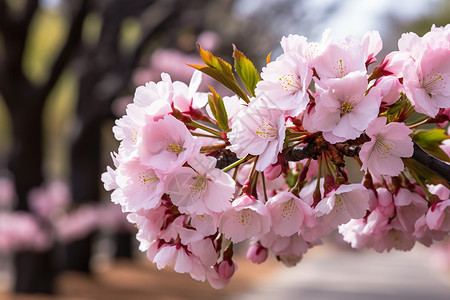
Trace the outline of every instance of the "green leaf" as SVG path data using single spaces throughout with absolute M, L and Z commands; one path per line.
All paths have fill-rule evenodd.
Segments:
M 234 67 L 244 85 L 249 93 L 255 98 L 255 91 L 256 85 L 261 79 L 257 70 L 254 65 L 242 52 L 237 49 L 235 45 L 233 45 L 233 56 L 235 60 Z
M 416 130 L 412 135 L 412 139 L 422 148 L 426 151 L 434 156 L 439 159 L 450 163 L 450 159 L 446 153 L 439 147 L 443 141 L 450 138 L 446 133 L 444 129 L 435 128 L 431 130 Z
M 427 184 L 429 184 L 436 185 L 441 184 L 450 189 L 450 185 L 441 177 L 439 175 L 423 166 L 412 158 L 403 158 L 403 161 L 406 167 L 409 169 L 410 173 L 414 173 L 414 174 L 419 177 L 414 179 L 419 180 Z
M 221 71 L 211 67 L 202 65 L 186 64 L 206 74 L 214 79 L 232 91 L 238 96 L 248 103 L 249 101 L 248 97 L 245 93 L 239 86 L 236 81 L 234 77 L 232 78 L 231 78 L 227 76 Z
M 201 58 L 206 65 L 210 67 L 218 70 L 223 71 L 226 76 L 234 78 L 234 76 L 232 72 L 232 66 L 228 63 L 224 61 L 220 58 L 214 56 L 212 53 L 205 50 L 201 48 L 202 47 L 198 44 L 197 44 L 199 48 L 199 53 Z
M 237 82 L 233 74 L 231 65 L 221 59 L 216 57 L 211 53 L 203 49 L 198 45 L 199 49 L 199 53 L 201 58 L 206 65 L 186 64 L 206 74 L 214 79 L 229 89 L 246 102 L 249 103 L 249 100 L 247 95 L 242 89 Z
M 230 131 L 228 124 L 228 118 L 226 110 L 222 99 L 218 93 L 217 93 L 213 87 L 209 86 L 210 89 L 212 93 L 208 95 L 208 100 L 212 113 L 218 124 L 219 128 L 226 132 Z

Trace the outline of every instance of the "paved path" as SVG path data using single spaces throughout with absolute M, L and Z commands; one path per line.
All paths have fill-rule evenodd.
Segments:
M 358 252 L 346 251 L 325 251 L 306 256 L 300 264 L 293 268 L 286 268 L 270 275 L 267 279 L 245 293 L 235 296 L 232 300 L 263 300 L 267 299 L 286 300 L 375 300 L 450 300 L 450 278 L 444 274 L 429 267 L 428 253 L 425 248 L 416 246 L 412 252 L 405 252 L 394 251 L 390 253 L 378 254 L 373 251 Z

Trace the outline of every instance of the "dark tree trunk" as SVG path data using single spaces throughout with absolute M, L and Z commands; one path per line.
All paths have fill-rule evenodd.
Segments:
M 116 247 L 114 255 L 117 258 L 132 258 L 133 254 L 132 249 L 132 242 L 134 238 L 130 233 L 126 232 L 119 232 L 114 235 L 115 240 L 115 243 Z
M 42 107 L 39 101 L 22 101 L 28 105 L 28 109 L 13 107 L 12 115 L 13 141 L 13 146 L 9 162 L 9 168 L 14 176 L 16 188 L 18 196 L 17 210 L 29 211 L 27 199 L 28 194 L 31 189 L 40 186 L 43 180 L 42 169 L 43 146 L 42 143 L 42 121 L 41 117 Z M 53 293 L 53 283 L 55 275 L 55 270 L 51 259 L 52 249 L 42 252 L 22 252 L 16 253 L 14 258 L 15 272 L 15 291 L 21 293 Z M 24 99 L 37 97 L 30 88 L 27 93 L 24 89 L 19 95 Z
M 71 183 L 74 205 L 76 206 L 99 201 L 100 156 L 100 128 L 101 120 L 94 118 L 89 121 L 81 117 L 78 121 L 80 129 L 74 137 L 71 155 Z M 70 243 L 66 245 L 65 262 L 65 268 L 71 270 L 85 272 L 89 273 L 91 271 L 90 264 L 90 259 L 92 255 L 92 249 L 95 236 L 95 232 L 80 240 Z

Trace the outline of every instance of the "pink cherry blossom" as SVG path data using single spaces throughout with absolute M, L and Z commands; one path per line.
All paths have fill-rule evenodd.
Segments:
M 430 229 L 427 223 L 426 219 L 426 215 L 422 215 L 415 223 L 413 237 L 419 242 L 428 247 L 430 247 L 433 243 L 433 241 L 440 241 L 444 239 L 448 234 L 448 231 L 436 230 L 434 230 Z
M 369 202 L 369 195 L 367 189 L 360 184 L 350 184 L 348 185 L 342 185 L 336 190 L 331 191 L 328 195 L 317 204 L 314 211 L 317 217 L 321 217 L 323 221 L 331 226 L 337 227 L 339 225 L 344 224 L 353 219 L 358 219 L 365 216 L 369 207 L 368 200 Z
M 271 218 L 272 230 L 277 234 L 283 236 L 290 236 L 296 233 L 301 233 L 303 226 L 312 226 L 314 219 L 311 207 L 305 202 L 291 193 L 286 191 L 274 195 L 266 204 L 266 205 L 270 213 Z
M 229 148 L 231 151 L 235 152 L 238 157 L 241 158 L 248 154 L 259 155 L 258 161 L 256 165 L 256 170 L 262 171 L 271 164 L 277 162 L 278 153 L 282 152 L 285 135 L 285 122 L 283 114 L 279 110 L 267 108 L 262 100 L 258 98 L 254 98 L 247 108 L 242 109 L 233 120 L 232 125 L 232 130 L 228 133 L 228 137 L 231 144 Z
M 202 81 L 202 73 L 196 69 L 193 74 L 189 86 L 184 83 L 185 82 L 177 81 L 173 82 L 173 102 L 175 107 L 182 112 L 188 112 L 192 109 L 198 109 L 204 107 L 208 101 L 207 93 L 201 93 L 197 92 L 198 89 Z
M 380 97 L 381 95 L 382 101 L 381 99 L 382 105 L 383 106 L 388 106 L 395 103 L 400 97 L 400 93 L 403 87 L 398 78 L 394 76 L 384 76 L 377 80 L 376 85 L 380 88 L 381 92 Z
M 230 203 L 235 191 L 235 184 L 232 178 L 227 174 L 219 169 L 215 168 L 216 160 L 214 157 L 203 155 L 197 155 L 190 158 L 187 163 L 192 167 L 182 167 L 177 169 L 167 176 L 165 188 L 166 192 L 171 197 L 171 201 L 183 212 L 199 214 L 208 214 L 212 212 L 222 212 L 230 207 Z
M 338 227 L 339 231 L 343 238 L 343 240 L 350 244 L 352 248 L 357 249 L 361 249 L 371 247 L 373 243 L 373 237 L 369 235 L 364 232 L 364 228 L 366 227 L 367 221 L 364 217 L 360 219 L 353 219 L 346 223 L 341 225 Z
M 121 164 L 117 170 L 118 174 L 116 178 L 119 187 L 122 191 L 122 197 L 114 197 L 114 202 L 122 206 L 123 211 L 130 212 L 134 212 L 143 209 L 151 209 L 160 205 L 161 197 L 164 193 L 164 181 L 165 177 L 159 170 L 148 167 L 144 165 L 137 159 L 132 159 Z
M 169 74 L 165 73 L 161 73 L 161 77 L 162 81 L 156 82 L 148 82 L 144 85 L 137 88 L 136 89 L 133 101 L 137 106 L 142 107 L 148 107 L 152 106 L 155 102 L 159 102 L 159 101 L 167 103 L 169 107 L 172 102 L 173 92 L 173 84 Z
M 289 267 L 294 266 L 302 259 L 302 255 L 306 253 L 309 248 L 314 245 L 306 242 L 302 236 L 297 234 L 294 234 L 290 236 L 281 236 L 276 234 L 272 231 L 271 231 L 260 238 L 261 245 L 267 248 L 277 256 L 283 263 L 285 265 Z
M 404 78 L 404 85 L 406 94 L 418 112 L 425 114 L 431 117 L 435 117 L 440 108 L 450 107 L 450 49 L 447 48 L 443 49 L 425 50 L 420 61 L 415 65 L 412 61 L 403 68 Z
M 162 229 L 165 224 L 165 215 L 167 208 L 163 206 L 156 207 L 158 208 L 147 210 L 140 210 L 134 213 L 127 214 L 127 219 L 130 223 L 135 224 L 138 230 L 136 237 L 140 243 L 139 248 L 140 251 L 147 251 L 153 241 L 157 239 L 159 234 L 161 233 Z
M 174 270 L 178 273 L 189 273 L 192 278 L 198 280 L 203 281 L 206 279 L 205 268 L 201 263 L 200 259 L 196 256 L 189 252 L 185 247 L 178 243 L 174 244 L 169 244 L 158 242 L 163 245 L 160 245 L 155 252 L 151 251 L 147 251 L 147 257 L 151 260 L 157 265 L 158 269 L 162 269 L 168 266 L 173 266 Z
M 398 222 L 404 232 L 412 233 L 414 230 L 415 222 L 421 217 L 425 214 L 428 208 L 427 201 L 423 197 L 418 194 L 411 191 L 405 188 L 400 188 L 394 196 L 394 203 L 396 207 L 396 214 L 395 218 Z
M 426 221 L 429 228 L 433 230 L 437 230 L 450 231 L 450 199 L 440 201 L 432 205 L 428 211 L 426 215 Z
M 363 38 L 361 43 L 365 59 L 365 62 L 366 66 L 377 61 L 375 57 L 381 50 L 382 48 L 382 41 L 380 35 L 378 31 L 373 31 L 369 32 L 366 32 Z
M 234 200 L 231 208 L 225 211 L 222 215 L 219 222 L 219 232 L 223 233 L 226 238 L 230 239 L 233 243 L 237 243 L 249 238 L 261 236 L 269 231 L 271 225 L 269 213 L 263 203 L 251 196 L 243 195 Z
M 127 114 L 115 122 L 116 125 L 113 128 L 114 135 L 117 140 L 121 141 L 119 148 L 119 153 L 126 157 L 135 155 L 140 138 L 140 132 L 142 128 L 145 124 L 146 120 L 145 110 L 133 103 L 127 106 Z
M 329 89 L 320 93 L 316 100 L 315 112 L 314 117 L 315 128 L 323 132 L 324 138 L 331 143 L 341 142 L 359 137 L 362 133 L 378 115 L 380 103 L 380 91 L 377 87 L 373 87 L 366 96 L 365 93 L 368 87 L 366 73 L 358 72 L 353 72 L 341 79 L 329 79 L 327 82 Z
M 374 175 L 383 175 L 396 176 L 405 169 L 401 157 L 410 157 L 413 153 L 413 144 L 411 138 L 408 136 L 413 132 L 405 124 L 393 122 L 386 125 L 387 117 L 380 117 L 372 122 L 366 132 L 371 140 L 363 144 L 359 155 L 362 162 L 362 170 L 369 171 Z
M 164 173 L 169 173 L 184 164 L 194 153 L 198 153 L 201 144 L 192 136 L 184 124 L 172 116 L 168 115 L 162 119 L 145 125 L 142 131 L 142 142 L 139 146 L 138 152 L 142 163 L 150 168 L 154 168 Z
M 307 90 L 312 78 L 312 70 L 308 67 L 308 63 L 304 59 L 291 56 L 285 54 L 277 58 L 277 60 L 269 63 L 266 67 L 263 68 L 261 73 L 262 81 L 258 82 L 255 93 L 266 103 L 267 108 L 283 110 L 287 115 L 295 116 L 305 109 L 309 101 L 309 97 Z
M 321 42 L 308 42 L 306 37 L 293 34 L 289 34 L 286 38 L 285 35 L 281 40 L 280 44 L 285 53 L 293 56 L 297 56 L 306 60 L 311 68 L 313 67 L 315 58 L 321 54 L 327 47 L 332 41 L 330 34 L 331 29 L 328 29 L 323 32 Z
M 314 65 L 315 69 L 320 79 L 320 85 L 327 85 L 327 81 L 330 79 L 342 78 L 353 72 L 366 72 L 365 64 L 369 54 L 369 46 L 363 47 L 360 41 L 351 36 L 347 36 L 345 40 L 334 41 L 327 46 L 320 55 L 315 58 Z

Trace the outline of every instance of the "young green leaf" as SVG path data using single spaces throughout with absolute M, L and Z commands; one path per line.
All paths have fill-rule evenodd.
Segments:
M 241 98 L 248 103 L 249 103 L 249 101 L 248 97 L 245 93 L 239 86 L 237 83 L 235 77 L 231 78 L 228 76 L 222 71 L 212 67 L 208 66 L 191 64 L 186 64 L 206 74 L 214 79 L 220 83 L 233 92 L 239 97 Z
M 237 82 L 233 74 L 231 65 L 221 59 L 216 57 L 211 53 L 203 49 L 198 44 L 200 56 L 203 61 L 206 65 L 186 64 L 208 75 L 229 89 L 246 102 L 249 103 L 249 100 L 247 95 L 242 89 Z
M 216 57 L 210 52 L 203 49 L 201 47 L 199 44 L 197 44 L 199 48 L 199 53 L 201 58 L 206 65 L 210 67 L 224 72 L 225 75 L 231 78 L 235 78 L 232 72 L 232 67 L 231 65 L 220 58 Z
M 256 85 L 261 79 L 257 70 L 254 65 L 242 52 L 237 49 L 235 45 L 233 45 L 233 56 L 235 60 L 234 65 L 235 69 L 244 85 L 249 93 L 255 98 L 255 91 Z
M 412 138 L 419 146 L 437 158 L 446 162 L 450 162 L 448 155 L 439 147 L 443 141 L 449 138 L 444 129 L 435 128 L 431 130 L 417 130 L 413 133 Z
M 212 93 L 208 95 L 208 100 L 212 113 L 218 124 L 219 128 L 226 132 L 230 131 L 228 124 L 228 118 L 226 110 L 224 105 L 223 100 L 213 87 L 209 86 L 210 89 Z

